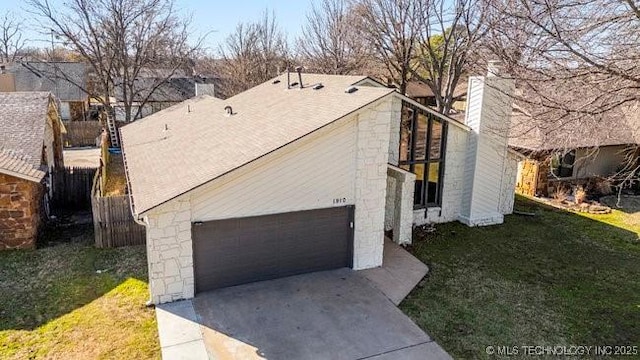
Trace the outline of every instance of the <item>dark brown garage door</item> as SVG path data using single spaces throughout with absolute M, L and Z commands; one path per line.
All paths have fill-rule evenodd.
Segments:
M 261 216 L 221 220 L 194 224 L 192 230 L 196 292 L 304 273 L 352 266 L 352 237 L 353 231 L 351 227 L 353 206 Z

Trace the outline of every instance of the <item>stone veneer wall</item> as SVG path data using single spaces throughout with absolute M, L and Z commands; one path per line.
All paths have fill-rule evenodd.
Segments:
M 383 255 L 385 212 L 385 205 L 387 182 L 387 165 L 389 157 L 390 129 L 393 114 L 399 114 L 401 103 L 391 96 L 380 102 L 365 112 L 359 115 L 358 122 L 355 191 L 354 250 L 353 268 L 357 270 L 381 266 Z
M 391 117 L 394 110 L 399 113 L 400 102 L 390 96 L 355 116 L 352 121 L 357 121 L 355 165 L 356 169 L 355 180 L 354 249 L 353 267 L 355 270 L 381 266 L 384 240 L 384 231 L 385 201 L 387 178 L 387 167 Z M 192 238 L 191 240 L 192 204 L 189 196 L 181 196 L 145 213 L 145 219 L 147 230 L 147 250 L 151 301 L 156 304 L 191 298 L 195 295 Z
M 537 179 L 539 166 L 538 165 L 538 161 L 529 159 L 525 159 L 518 164 L 519 169 L 518 172 L 518 176 L 515 189 L 518 194 L 530 196 L 536 196 L 537 187 Z
M 43 187 L 41 184 L 4 174 L 0 174 L 0 250 L 5 249 L 17 249 L 34 248 L 38 234 L 38 228 L 41 222 L 40 205 L 42 198 Z
M 191 235 L 191 206 L 188 199 L 177 198 L 150 211 L 145 218 L 147 225 L 147 255 L 151 300 L 154 304 L 158 304 L 183 299 L 191 298 L 195 295 L 194 282 L 193 253 Z

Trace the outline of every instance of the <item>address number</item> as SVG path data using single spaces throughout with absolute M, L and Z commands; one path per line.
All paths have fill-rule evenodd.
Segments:
M 347 199 L 345 198 L 334 198 L 333 200 L 333 204 L 345 204 L 347 201 Z

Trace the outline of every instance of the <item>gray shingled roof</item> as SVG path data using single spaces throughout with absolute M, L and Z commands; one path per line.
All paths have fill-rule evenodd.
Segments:
M 226 100 L 222 100 L 207 96 L 192 99 L 149 116 L 121 128 L 122 141 L 128 177 L 136 214 L 140 214 L 156 206 L 292 142 L 395 91 L 387 88 L 361 87 L 351 95 L 344 92 L 347 87 L 367 78 L 362 76 L 340 76 L 304 74 L 303 80 L 307 87 L 287 90 L 286 75 L 276 77 L 280 82 L 273 85 L 273 79 Z M 226 105 L 233 107 L 233 116 L 225 116 Z M 322 83 L 325 87 L 315 91 L 309 85 Z M 292 81 L 298 76 L 292 76 Z
M 9 93 L 0 93 L 0 142 L 0 173 L 3 170 L 21 174 L 28 177 L 38 178 L 37 181 L 43 177 L 44 173 L 41 168 L 42 153 L 48 108 L 51 95 L 47 92 L 13 92 Z
M 164 78 L 145 77 L 141 77 L 135 81 L 135 88 L 136 94 L 134 101 L 140 102 L 149 96 L 147 101 L 154 102 L 180 102 L 191 98 L 195 96 L 195 91 L 196 83 L 201 84 L 212 84 L 216 80 L 212 78 L 188 77 L 181 77 L 175 76 L 168 79 L 163 83 L 158 86 L 156 85 L 165 80 Z M 116 87 L 115 96 L 118 101 L 123 101 L 122 87 Z
M 81 89 L 87 87 L 87 77 L 88 67 L 86 64 L 78 62 L 17 62 L 7 66 L 7 71 L 15 76 L 16 91 L 45 91 L 53 93 L 59 101 L 82 101 L 87 99 L 87 94 Z
M 640 104 L 636 103 L 628 107 L 621 107 L 611 111 L 599 118 L 590 119 L 557 119 L 551 116 L 539 116 L 535 118 L 527 114 L 525 110 L 521 110 L 517 107 L 512 114 L 509 141 L 509 146 L 531 151 L 538 151 L 618 145 L 640 144 Z

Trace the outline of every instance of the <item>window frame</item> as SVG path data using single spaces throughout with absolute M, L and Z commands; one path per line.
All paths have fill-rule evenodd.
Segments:
M 420 190 L 421 196 L 420 201 L 416 203 L 415 198 L 417 192 L 414 192 L 414 210 L 423 209 L 433 207 L 440 207 L 442 203 L 442 195 L 446 154 L 446 145 L 447 141 L 448 125 L 446 120 L 439 118 L 434 114 L 419 108 L 412 104 L 403 101 L 402 106 L 408 108 L 411 112 L 410 126 L 411 135 L 408 147 L 407 160 L 399 160 L 398 165 L 402 167 L 415 174 L 415 166 L 421 164 L 424 168 L 422 178 L 415 181 L 422 181 L 422 186 Z M 424 160 L 416 160 L 416 142 L 418 138 L 418 123 L 417 119 L 419 114 L 423 114 L 427 119 L 427 123 L 425 139 L 425 155 Z M 428 202 L 428 181 L 429 169 L 431 164 L 438 164 L 438 179 L 435 197 L 435 201 Z M 440 153 L 438 158 L 431 159 L 432 130 L 434 121 L 439 121 L 441 125 Z M 402 119 L 401 121 L 399 149 L 399 154 L 401 154 L 402 148 Z

